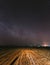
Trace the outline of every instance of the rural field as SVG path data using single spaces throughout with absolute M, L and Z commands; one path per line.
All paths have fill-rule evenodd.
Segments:
M 50 48 L 0 48 L 0 65 L 50 65 Z

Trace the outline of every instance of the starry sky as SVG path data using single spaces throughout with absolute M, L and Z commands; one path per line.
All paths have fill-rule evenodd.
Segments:
M 12 0 L 14 1 L 10 0 L 1 0 L 0 3 L 0 45 L 17 45 L 18 47 L 18 45 L 22 46 L 22 45 L 26 46 L 27 45 L 31 46 L 32 45 L 38 45 L 38 44 L 42 45 L 43 42 L 47 42 L 47 44 L 50 44 L 49 41 L 50 43 L 50 20 L 48 15 L 49 11 L 49 2 L 47 5 L 47 1 L 42 0 L 38 0 L 32 1 L 33 0 L 27 1 L 25 0 L 25 3 L 24 1 L 20 1 Z

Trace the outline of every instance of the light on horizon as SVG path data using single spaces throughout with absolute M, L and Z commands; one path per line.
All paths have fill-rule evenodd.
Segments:
M 47 47 L 49 46 L 48 43 L 49 42 L 44 42 L 43 41 L 42 46 Z

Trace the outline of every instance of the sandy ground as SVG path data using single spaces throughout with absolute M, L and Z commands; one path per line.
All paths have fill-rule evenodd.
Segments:
M 34 48 L 29 49 L 31 48 L 22 48 L 18 49 L 14 48 L 16 49 L 4 49 L 0 50 L 0 65 L 50 65 L 50 49 L 46 49 L 48 48 L 44 49 L 46 48 L 38 48 L 40 49 Z

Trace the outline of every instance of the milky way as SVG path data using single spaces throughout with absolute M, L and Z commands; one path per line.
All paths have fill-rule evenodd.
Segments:
M 20 27 L 17 25 L 13 24 L 10 26 L 9 27 L 10 23 L 9 25 L 2 22 L 0 22 L 0 40 L 1 44 L 0 42 L 1 46 L 3 44 L 10 45 L 12 44 L 9 44 L 13 42 L 12 46 L 13 44 L 18 45 L 17 43 L 19 43 L 19 45 L 23 45 L 23 44 L 26 45 L 36 45 L 40 44 L 40 46 L 43 42 L 50 42 L 50 39 L 48 38 L 50 38 L 48 33 L 46 32 L 35 31 L 27 28 L 28 29 L 21 27 Z M 20 44 L 21 42 L 22 44 Z M 6 42 L 6 43 L 5 44 L 5 42 Z M 9 42 L 9 43 L 8 44 L 8 42 Z M 26 43 L 27 44 L 25 44 L 25 43 Z M 47 44 L 48 44 L 49 43 L 47 43 Z

